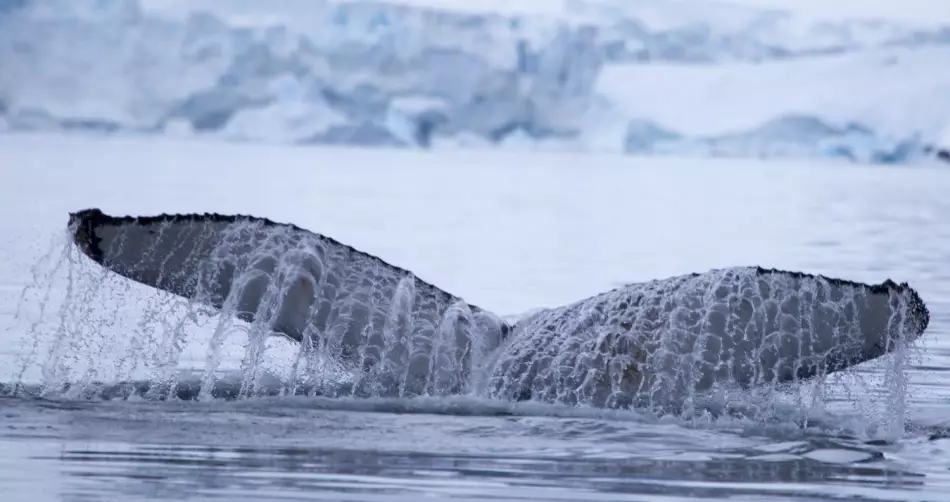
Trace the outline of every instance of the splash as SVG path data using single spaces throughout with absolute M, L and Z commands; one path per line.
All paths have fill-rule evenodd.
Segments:
M 25 329 L 31 342 L 23 366 L 40 365 L 40 394 L 161 399 L 240 399 L 256 396 L 308 396 L 378 398 L 473 396 L 506 402 L 533 401 L 583 408 L 634 408 L 659 415 L 771 417 L 789 413 L 781 400 L 797 402 L 801 422 L 821 421 L 826 379 L 863 362 L 889 355 L 892 365 L 887 375 L 888 407 L 902 414 L 905 408 L 904 348 L 922 334 L 930 317 L 913 288 L 892 282 L 870 285 L 794 272 L 738 267 L 630 285 L 563 307 L 527 313 L 513 329 L 500 318 L 422 280 L 410 272 L 321 235 L 288 225 L 248 216 L 172 215 L 115 218 L 89 209 L 71 216 L 70 245 L 41 259 L 22 303 L 40 307 Z M 887 427 L 894 435 L 903 430 L 903 418 L 897 415 Z
M 173 385 L 181 353 L 190 330 L 201 329 L 209 320 L 207 310 L 163 292 L 147 291 L 89 263 L 73 246 L 64 246 L 60 239 L 35 264 L 32 271 L 33 281 L 24 288 L 7 338 L 19 342 L 12 382 L 14 387 L 28 387 L 39 382 L 39 395 L 73 397 L 85 395 L 83 389 L 104 381 L 116 381 L 136 377 Z
M 273 333 L 297 342 L 288 393 L 294 393 L 297 384 L 312 386 L 316 378 L 332 386 L 346 385 L 357 396 L 391 396 L 448 395 L 468 392 L 472 371 L 482 367 L 481 360 L 499 345 L 509 326 L 496 316 L 426 282 L 407 271 L 321 235 L 260 218 L 213 215 L 164 215 L 150 219 L 109 217 L 94 209 L 71 215 L 71 236 L 85 256 L 116 274 L 181 297 L 192 308 L 209 307 L 217 312 L 205 358 L 202 396 L 209 397 L 229 338 L 239 330 L 247 340 L 241 366 L 244 377 L 241 396 L 254 396 L 261 380 L 266 346 Z

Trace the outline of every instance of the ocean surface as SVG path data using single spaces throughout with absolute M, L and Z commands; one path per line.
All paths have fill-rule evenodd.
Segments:
M 950 374 L 950 224 L 950 170 L 926 167 L 876 167 L 839 164 L 457 151 L 433 153 L 212 143 L 185 140 L 27 135 L 0 135 L 0 363 L 0 479 L 0 501 L 420 500 L 845 500 L 944 501 L 950 493 Z M 734 265 L 757 265 L 804 271 L 875 283 L 890 278 L 917 288 L 933 316 L 925 337 L 912 350 L 872 362 L 826 382 L 807 382 L 783 395 L 749 395 L 742 412 L 660 417 L 634 411 L 589 409 L 527 402 L 507 403 L 471 396 L 440 399 L 371 399 L 284 397 L 202 401 L 118 399 L 88 389 L 116 389 L 113 383 L 202 369 L 208 359 L 209 323 L 184 318 L 152 290 L 116 281 L 97 281 L 97 272 L 72 257 L 63 235 L 69 213 L 91 206 L 112 214 L 179 212 L 245 213 L 297 224 L 376 255 L 494 312 L 509 314 L 563 304 L 627 283 Z M 14 383 L 33 389 L 53 378 L 72 382 L 70 389 L 30 398 L 9 396 Z M 293 348 L 276 338 L 268 346 L 268 365 L 278 381 Z M 221 368 L 238 371 L 245 342 L 238 333 L 227 341 Z

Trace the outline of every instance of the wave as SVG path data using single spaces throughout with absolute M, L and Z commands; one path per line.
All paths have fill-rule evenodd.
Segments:
M 745 394 L 741 399 L 708 399 L 697 407 L 675 416 L 654 413 L 650 410 L 598 408 L 532 401 L 509 401 L 469 395 L 441 396 L 354 398 L 350 396 L 332 396 L 300 392 L 288 395 L 286 383 L 276 379 L 267 381 L 254 396 L 241 395 L 241 374 L 223 374 L 216 380 L 211 397 L 202 393 L 202 375 L 181 373 L 173 386 L 146 380 L 73 384 L 54 389 L 34 384 L 0 384 L 0 398 L 9 409 L 36 408 L 47 410 L 71 410 L 92 409 L 105 403 L 121 406 L 128 402 L 138 414 L 143 404 L 154 406 L 155 411 L 169 410 L 201 414 L 208 411 L 223 411 L 282 416 L 318 411 L 349 412 L 411 415 L 435 415 L 460 417 L 555 418 L 575 421 L 563 423 L 565 435 L 570 436 L 570 429 L 592 427 L 596 430 L 614 430 L 608 423 L 615 422 L 649 425 L 679 425 L 687 431 L 703 430 L 731 434 L 771 437 L 782 440 L 834 438 L 844 440 L 858 440 L 877 446 L 902 438 L 938 440 L 948 437 L 946 420 L 906 421 L 896 437 L 891 425 L 893 410 L 882 409 L 878 415 L 845 407 L 804 402 L 792 393 Z M 121 408 L 113 408 L 115 414 L 122 415 Z M 664 428 L 664 434 L 676 434 L 671 430 Z

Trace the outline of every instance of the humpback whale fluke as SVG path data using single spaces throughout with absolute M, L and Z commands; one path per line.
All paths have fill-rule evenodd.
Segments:
M 70 213 L 71 238 L 84 254 L 108 270 L 155 288 L 208 305 L 249 322 L 264 322 L 270 330 L 307 344 L 369 375 L 362 392 L 375 395 L 443 394 L 475 391 L 491 397 L 606 406 L 674 406 L 688 396 L 728 384 L 744 388 L 806 379 L 838 371 L 881 356 L 921 336 L 930 321 L 924 301 L 908 284 L 889 281 L 872 285 L 798 272 L 752 267 L 725 268 L 626 286 L 562 307 L 533 312 L 510 326 L 496 315 L 469 304 L 398 267 L 325 236 L 291 225 L 251 216 L 208 214 L 168 214 L 140 217 L 107 215 L 96 208 Z
M 423 281 L 410 272 L 333 239 L 292 225 L 246 215 L 194 214 L 169 214 L 141 217 L 107 215 L 97 208 L 70 213 L 69 226 L 74 243 L 91 259 L 112 272 L 144 284 L 213 307 L 247 322 L 262 322 L 273 332 L 313 346 L 375 377 L 366 392 L 410 394 L 429 392 L 458 392 L 481 354 L 497 347 L 511 330 L 501 318 Z M 449 361 L 436 368 L 433 361 Z
M 754 267 L 736 267 L 624 286 L 564 307 L 539 312 L 519 322 L 499 357 L 488 384 L 492 395 L 513 399 L 529 398 L 613 406 L 635 403 L 664 407 L 693 394 L 708 390 L 718 383 L 734 384 L 741 388 L 806 379 L 839 371 L 894 351 L 898 343 L 916 340 L 929 325 L 929 313 L 919 294 L 907 285 L 888 280 L 876 286 L 803 273 Z

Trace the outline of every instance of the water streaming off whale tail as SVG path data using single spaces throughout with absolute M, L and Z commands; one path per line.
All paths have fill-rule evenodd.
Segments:
M 876 286 L 801 273 L 750 267 L 735 267 L 625 286 L 563 307 L 539 312 L 521 321 L 499 354 L 487 385 L 490 394 L 507 399 L 534 399 L 600 406 L 629 406 L 687 412 L 710 406 L 711 400 L 731 391 L 773 389 L 804 380 L 816 381 L 887 354 L 895 355 L 895 368 L 887 373 L 891 410 L 902 412 L 904 347 L 918 339 L 929 324 L 929 311 L 918 294 L 910 286 L 887 281 Z
M 509 326 L 498 317 L 424 281 L 409 272 L 329 238 L 293 226 L 247 216 L 197 215 L 163 215 L 145 218 L 110 217 L 95 209 L 70 214 L 69 228 L 72 245 L 52 267 L 69 269 L 59 310 L 61 322 L 54 329 L 43 374 L 45 384 L 54 387 L 76 377 L 71 356 L 96 337 L 87 331 L 97 327 L 121 339 L 123 328 L 116 328 L 116 321 L 92 317 L 104 315 L 110 305 L 132 307 L 141 316 L 122 341 L 132 353 L 152 353 L 152 377 L 166 382 L 174 393 L 174 375 L 188 331 L 203 331 L 208 339 L 200 395 L 212 394 L 229 339 L 240 330 L 247 339 L 241 365 L 241 396 L 260 394 L 266 349 L 276 334 L 296 342 L 285 392 L 347 393 L 363 396 L 406 396 L 466 393 L 471 371 L 480 367 L 484 354 L 498 346 Z M 94 369 L 77 379 L 88 383 L 103 376 Z M 156 335 L 156 320 L 162 327 Z
M 400 397 L 467 393 L 511 401 L 528 400 L 603 407 L 635 406 L 682 413 L 713 407 L 724 392 L 752 393 L 807 379 L 815 381 L 888 353 L 899 353 L 925 330 L 930 317 L 922 300 L 910 286 L 892 282 L 870 285 L 794 272 L 738 267 L 629 285 L 563 307 L 535 311 L 521 318 L 513 328 L 497 316 L 425 282 L 409 272 L 332 239 L 294 226 L 254 217 L 206 214 L 114 217 L 93 209 L 70 215 L 68 252 L 45 260 L 50 269 L 68 269 L 57 325 L 49 332 L 43 382 L 52 389 L 66 382 L 87 384 L 107 378 L 94 363 L 105 355 L 123 353 L 117 365 L 126 376 L 143 366 L 149 369 L 146 385 L 131 385 L 155 395 L 244 396 L 279 393 Z M 199 332 L 207 339 L 197 382 L 176 380 L 184 345 Z M 230 337 L 240 331 L 245 341 L 238 379 L 220 377 Z M 270 377 L 267 355 L 280 342 L 293 351 L 278 367 L 283 373 L 277 386 Z M 88 354 L 85 373 L 75 374 L 77 353 Z M 104 314 L 125 305 L 129 321 Z M 112 331 L 114 344 L 108 346 L 96 332 Z M 34 304 L 47 305 L 49 298 L 37 298 Z

